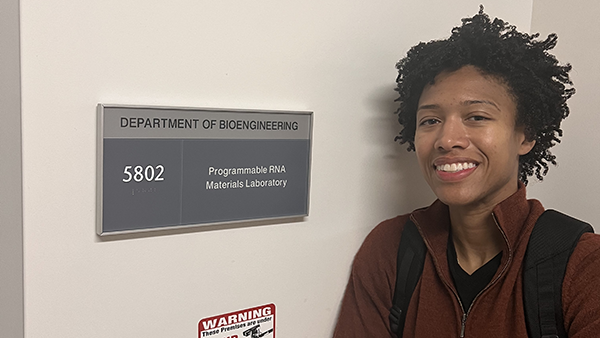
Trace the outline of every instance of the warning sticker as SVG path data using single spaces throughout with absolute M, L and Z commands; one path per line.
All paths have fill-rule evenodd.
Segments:
M 242 310 L 203 319 L 198 322 L 198 338 L 204 338 L 208 337 L 215 338 L 261 338 L 259 337 L 271 338 L 275 337 L 275 304 L 268 304 L 261 306 Z

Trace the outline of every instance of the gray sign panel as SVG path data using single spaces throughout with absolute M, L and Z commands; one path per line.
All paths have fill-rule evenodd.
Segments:
M 304 216 L 308 214 L 312 112 L 255 111 L 98 105 L 99 132 L 98 153 L 98 210 L 97 233 L 102 235 L 188 226 L 252 220 Z

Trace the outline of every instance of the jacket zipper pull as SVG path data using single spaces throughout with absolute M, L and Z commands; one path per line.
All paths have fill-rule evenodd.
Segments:
M 461 327 L 460 338 L 464 338 L 465 332 L 465 327 L 466 323 L 467 315 L 466 313 L 463 313 L 462 322 Z

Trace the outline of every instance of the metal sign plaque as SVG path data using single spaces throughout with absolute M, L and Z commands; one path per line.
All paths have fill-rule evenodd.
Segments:
M 267 219 L 306 216 L 308 212 L 312 118 L 312 112 L 237 110 L 107 105 L 98 104 L 98 190 L 97 234 L 103 235 L 189 226 Z

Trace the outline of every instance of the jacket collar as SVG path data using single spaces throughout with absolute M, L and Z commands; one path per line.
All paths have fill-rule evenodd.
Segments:
M 503 256 L 503 262 L 510 256 L 512 256 L 512 252 L 519 244 L 523 238 L 527 238 L 539 214 L 530 212 L 531 207 L 526 198 L 526 192 L 525 185 L 519 181 L 518 190 L 512 195 L 494 207 L 493 214 L 498 225 L 504 234 L 506 243 L 505 252 Z M 449 277 L 447 261 L 447 246 L 450 227 L 450 220 L 448 206 L 437 199 L 433 204 L 428 207 L 416 210 L 410 215 L 411 219 L 417 226 L 429 250 L 432 254 L 437 267 L 441 269 L 440 273 Z M 532 222 L 531 217 L 535 217 Z
M 515 193 L 499 204 L 493 210 L 493 214 L 498 224 L 506 236 L 509 245 L 514 248 L 519 245 L 524 238 L 527 242 L 529 236 L 524 235 L 530 233 L 539 215 L 536 213 L 531 214 L 531 205 L 526 198 L 526 189 L 524 184 L 519 181 L 519 188 Z M 538 200 L 531 202 L 539 204 Z M 533 221 L 530 220 L 534 217 Z

